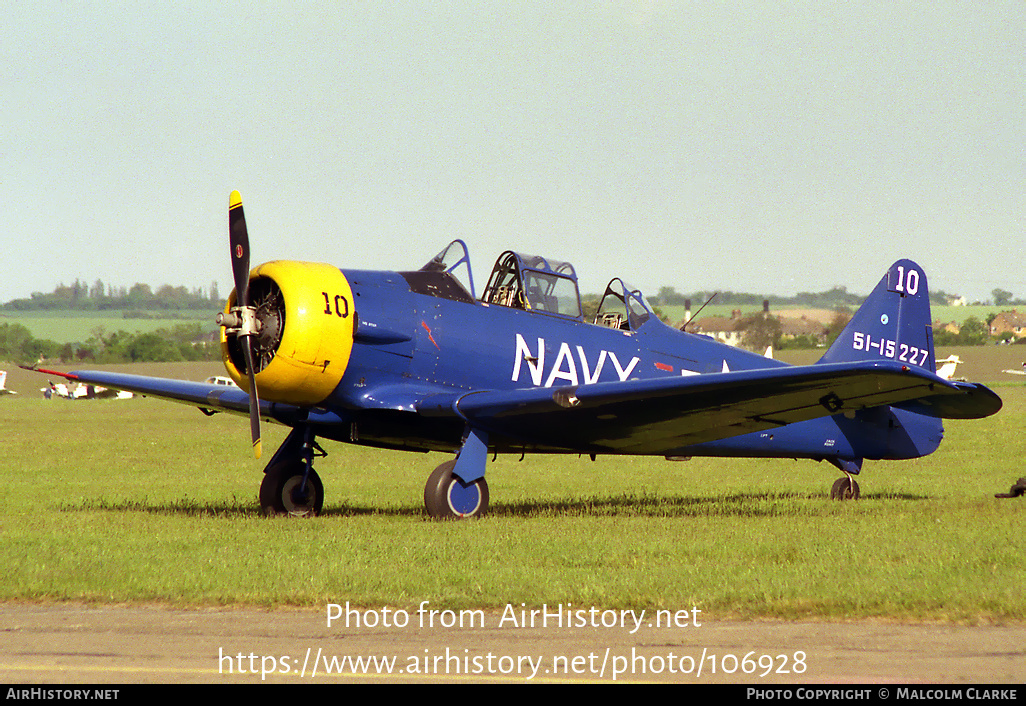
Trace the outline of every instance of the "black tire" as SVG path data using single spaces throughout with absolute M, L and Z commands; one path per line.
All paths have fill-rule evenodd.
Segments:
M 268 469 L 261 484 L 259 497 L 262 512 L 267 516 L 284 515 L 299 517 L 313 517 L 320 514 L 323 506 L 323 485 L 317 473 L 311 468 L 307 481 L 305 498 L 296 497 L 298 489 L 302 482 L 304 467 L 303 462 L 287 462 Z
M 424 492 L 424 501 L 428 514 L 434 519 L 460 519 L 484 516 L 488 512 L 489 492 L 486 480 L 482 478 L 470 484 L 465 483 L 452 473 L 456 460 L 451 460 L 438 466 L 428 478 Z
M 860 491 L 858 483 L 853 479 L 847 477 L 843 477 L 834 482 L 831 491 L 831 499 L 840 500 L 857 500 L 860 495 Z

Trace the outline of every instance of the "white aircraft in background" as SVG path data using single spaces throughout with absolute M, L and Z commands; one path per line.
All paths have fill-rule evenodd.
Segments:
M 224 376 L 210 376 L 205 381 L 206 383 L 216 385 L 238 388 L 238 386 L 230 377 Z
M 10 390 L 5 387 L 6 383 L 7 371 L 0 370 L 0 395 L 11 394 L 17 394 L 17 391 Z
M 953 378 L 956 367 L 963 362 L 958 356 L 954 354 L 945 359 L 936 361 L 937 365 L 937 375 L 945 379 L 950 380 Z
M 90 384 L 80 383 L 72 390 L 66 383 L 53 383 L 48 381 L 49 387 L 40 389 L 48 399 L 54 395 L 68 399 L 130 399 L 134 397 L 134 393 L 126 391 L 120 391 Z

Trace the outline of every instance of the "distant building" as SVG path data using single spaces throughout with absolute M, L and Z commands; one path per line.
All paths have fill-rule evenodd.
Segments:
M 795 318 L 778 317 L 781 325 L 781 335 L 784 340 L 803 337 L 807 337 L 821 343 L 826 340 L 828 333 L 828 329 L 822 322 L 803 316 Z
M 700 333 L 732 346 L 741 346 L 744 342 L 744 325 L 747 318 L 740 310 L 734 310 L 730 318 L 722 317 L 700 317 L 688 326 L 687 331 Z M 788 340 L 805 337 L 820 343 L 825 342 L 828 334 L 828 326 L 822 322 L 804 315 L 797 317 L 778 316 L 774 317 L 780 322 L 780 334 L 783 339 Z M 764 303 L 763 315 L 769 317 L 768 303 Z
M 990 336 L 1001 336 L 1010 332 L 1013 340 L 1026 337 L 1026 313 L 1021 313 L 1015 310 L 998 313 L 992 321 L 990 327 Z
M 739 346 L 743 337 L 743 332 L 737 329 L 742 319 L 741 311 L 735 310 L 730 318 L 720 317 L 700 317 L 688 326 L 688 331 L 706 335 L 732 346 Z

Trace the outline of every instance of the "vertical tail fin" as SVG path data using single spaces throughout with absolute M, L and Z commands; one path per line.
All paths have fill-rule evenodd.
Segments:
M 929 296 L 926 276 L 922 268 L 911 260 L 903 259 L 893 264 L 821 359 L 819 363 L 833 363 L 884 359 L 897 361 L 935 372 L 935 365 Z

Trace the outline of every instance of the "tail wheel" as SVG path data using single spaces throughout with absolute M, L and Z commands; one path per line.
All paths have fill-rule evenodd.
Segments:
M 840 500 L 857 500 L 860 495 L 860 491 L 858 483 L 852 478 L 848 477 L 843 477 L 834 482 L 831 491 L 831 499 Z
M 260 488 L 260 504 L 262 512 L 266 515 L 286 515 L 298 517 L 312 517 L 320 514 L 323 506 L 323 485 L 317 473 L 312 468 L 308 476 L 304 492 L 299 492 L 303 482 L 304 464 L 300 461 L 279 464 L 267 470 Z
M 482 478 L 474 482 L 467 484 L 453 474 L 455 459 L 438 466 L 429 477 L 425 486 L 424 501 L 428 514 L 434 519 L 458 519 L 484 516 L 487 512 L 489 503 L 489 492 L 486 480 Z

